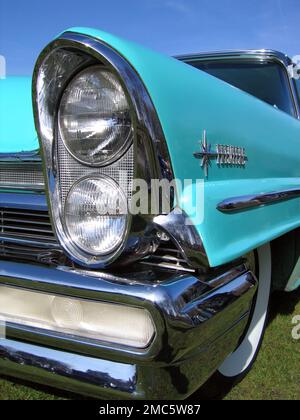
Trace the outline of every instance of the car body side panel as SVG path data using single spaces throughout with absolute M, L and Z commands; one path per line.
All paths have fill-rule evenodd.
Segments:
M 35 150 L 39 147 L 34 125 L 32 110 L 31 89 L 31 77 L 8 77 L 4 79 L 0 79 L 0 153 L 9 153 L 26 152 Z
M 174 59 L 103 32 L 87 28 L 72 28 L 71 31 L 89 35 L 107 43 L 127 59 L 141 77 L 147 88 L 158 113 L 167 142 L 175 175 L 177 179 L 204 179 L 205 204 L 203 221 L 194 220 L 203 241 L 211 266 L 218 266 L 242 255 L 246 252 L 300 225 L 300 198 L 233 214 L 224 214 L 216 209 L 217 203 L 231 197 L 250 194 L 276 191 L 300 186 L 300 168 L 299 164 L 300 146 L 300 121 L 249 95 L 207 74 Z M 206 130 L 208 142 L 213 145 L 222 144 L 244 147 L 248 158 L 245 168 L 224 166 L 220 167 L 212 160 L 206 180 L 199 161 L 192 156 L 194 152 L 199 151 L 203 130 Z M 179 204 L 188 211 L 184 199 L 192 194 L 192 189 L 187 189 L 183 193 Z

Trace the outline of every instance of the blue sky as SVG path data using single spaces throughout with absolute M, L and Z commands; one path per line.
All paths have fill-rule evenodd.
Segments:
M 299 30 L 300 14 L 300 0 L 294 0 L 122 0 L 22 0 L 0 0 L 0 54 L 6 57 L 8 75 L 28 75 L 32 73 L 34 62 L 40 50 L 59 33 L 65 29 L 74 26 L 88 26 L 101 29 L 140 43 L 170 55 L 180 53 L 215 50 L 245 48 L 272 48 L 286 52 L 290 55 L 300 54 Z

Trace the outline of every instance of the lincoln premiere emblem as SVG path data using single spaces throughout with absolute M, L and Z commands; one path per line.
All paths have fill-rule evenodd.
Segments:
M 207 141 L 206 129 L 203 133 L 203 138 L 201 142 L 201 152 L 195 152 L 194 155 L 197 159 L 201 159 L 201 167 L 204 168 L 205 177 L 208 177 L 208 168 L 211 163 L 211 159 L 216 159 L 217 166 L 237 166 L 244 167 L 246 163 L 247 157 L 245 153 L 245 148 L 229 145 L 216 144 L 216 149 L 212 151 L 212 146 Z

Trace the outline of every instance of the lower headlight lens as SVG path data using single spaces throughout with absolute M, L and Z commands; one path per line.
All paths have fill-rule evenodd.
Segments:
M 152 319 L 148 311 L 144 309 L 117 304 L 92 301 L 68 297 L 57 296 L 50 294 L 35 292 L 7 286 L 0 286 L 0 320 L 16 324 L 80 337 L 139 348 L 146 348 L 152 339 L 155 331 Z
M 124 239 L 127 226 L 127 201 L 125 195 L 122 190 L 112 179 L 105 177 L 84 178 L 73 186 L 68 195 L 65 207 L 65 221 L 67 229 L 72 241 L 80 248 L 87 252 L 97 256 L 111 253 L 117 249 Z

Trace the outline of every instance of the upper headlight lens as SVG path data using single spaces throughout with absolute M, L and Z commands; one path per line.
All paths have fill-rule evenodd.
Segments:
M 94 177 L 92 178 L 84 178 L 74 185 L 70 191 L 67 198 L 65 208 L 65 221 L 67 229 L 72 240 L 80 248 L 93 255 L 103 255 L 108 254 L 116 250 L 123 242 L 127 226 L 127 201 L 125 195 L 122 190 L 112 179 L 105 177 Z
M 76 158 L 82 162 L 91 165 L 105 165 L 117 159 L 127 148 L 131 140 L 132 124 L 129 104 L 121 84 L 113 73 L 99 65 L 81 71 L 69 84 L 62 97 L 59 112 L 59 126 L 62 139 L 69 152 Z

